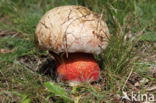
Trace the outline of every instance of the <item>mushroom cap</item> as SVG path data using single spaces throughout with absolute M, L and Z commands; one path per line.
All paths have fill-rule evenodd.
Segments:
M 86 53 L 99 54 L 106 48 L 108 44 L 109 38 L 110 37 L 108 28 L 106 24 L 102 19 L 102 16 L 99 15 L 93 12 L 87 8 L 85 7 L 73 5 L 71 6 L 65 6 L 57 7 L 47 12 L 41 19 L 38 24 L 36 28 L 35 35 L 35 40 L 36 44 L 39 48 L 44 49 L 55 52 L 56 53 L 60 53 L 64 52 L 68 53 L 81 52 Z

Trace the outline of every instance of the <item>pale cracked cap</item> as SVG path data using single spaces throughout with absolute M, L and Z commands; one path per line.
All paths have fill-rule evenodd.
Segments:
M 80 6 L 76 6 L 72 5 L 74 6 L 63 6 L 55 8 L 47 12 L 41 19 L 38 24 L 36 28 L 35 35 L 35 39 L 36 43 L 39 48 L 43 48 L 56 53 L 67 52 L 73 53 L 76 52 L 82 52 L 87 53 L 98 54 L 107 47 L 110 35 L 109 36 L 109 31 L 107 26 L 105 22 L 103 21 L 101 16 L 91 11 L 85 7 Z

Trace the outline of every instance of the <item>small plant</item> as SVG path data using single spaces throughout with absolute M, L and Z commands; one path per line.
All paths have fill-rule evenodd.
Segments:
M 53 82 L 46 82 L 45 85 L 46 87 L 52 94 L 50 94 L 47 98 L 47 99 L 51 97 L 52 95 L 53 94 L 56 96 L 58 96 L 64 100 L 64 102 L 68 103 L 73 101 L 67 92 L 57 84 Z
M 23 95 L 21 100 L 20 103 L 31 103 L 31 99 L 28 98 L 27 95 Z

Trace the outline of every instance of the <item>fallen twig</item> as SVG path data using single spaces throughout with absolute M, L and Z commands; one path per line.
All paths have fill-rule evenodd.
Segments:
M 153 86 L 146 89 L 147 92 L 155 91 L 156 90 L 156 86 Z

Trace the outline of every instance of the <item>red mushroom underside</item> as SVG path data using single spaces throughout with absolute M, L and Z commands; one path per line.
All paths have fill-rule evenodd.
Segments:
M 68 81 L 85 82 L 90 82 L 97 81 L 99 77 L 100 71 L 100 69 L 98 64 L 95 60 L 91 54 L 81 53 L 73 53 L 69 54 L 68 58 L 65 57 L 67 56 L 62 56 L 61 62 L 58 63 L 57 69 L 58 77 L 57 79 L 59 80 Z

